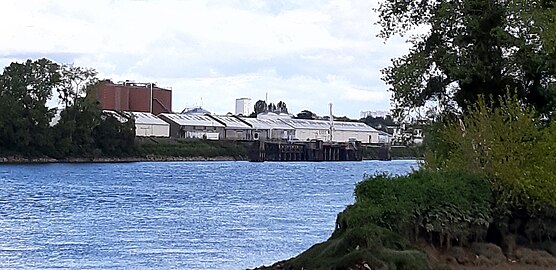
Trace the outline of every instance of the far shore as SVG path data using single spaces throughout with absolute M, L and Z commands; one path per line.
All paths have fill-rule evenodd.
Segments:
M 161 157 L 157 156 L 139 157 L 103 157 L 81 158 L 73 158 L 57 159 L 45 157 L 41 158 L 27 158 L 12 156 L 0 157 L 0 164 L 24 164 L 47 163 L 119 163 L 142 162 L 163 162 L 186 161 L 246 161 L 248 158 L 238 158 L 226 156 L 208 157 Z
M 73 158 L 57 159 L 45 157 L 41 158 L 28 158 L 13 156 L 0 157 L 0 164 L 35 164 L 58 163 L 120 163 L 143 162 L 169 162 L 192 161 L 248 161 L 248 158 L 244 157 L 219 156 L 215 157 L 205 157 L 201 156 L 193 157 L 163 157 L 159 156 L 137 157 L 107 157 L 85 158 Z M 394 158 L 391 160 L 419 160 L 416 158 L 404 157 L 402 158 Z M 365 160 L 377 160 L 375 159 L 362 159 Z

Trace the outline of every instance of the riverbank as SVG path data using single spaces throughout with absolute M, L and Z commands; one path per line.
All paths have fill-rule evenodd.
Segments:
M 548 270 L 554 269 L 556 263 L 556 257 L 543 250 L 535 250 L 524 247 L 517 248 L 514 256 L 507 256 L 503 254 L 501 247 L 488 243 L 476 244 L 474 248 L 468 248 L 454 247 L 449 250 L 443 251 L 426 246 L 422 247 L 428 261 L 427 269 L 452 270 Z M 272 266 L 262 266 L 251 270 L 296 270 L 301 268 L 295 268 L 291 266 L 289 260 L 274 263 Z M 366 261 L 353 264 L 350 269 L 358 270 L 379 269 L 391 269 L 386 266 L 377 268 L 373 268 Z M 399 268 L 413 270 L 418 268 Z
M 547 205 L 541 206 L 532 214 L 523 209 L 510 206 L 502 210 L 493 203 L 496 197 L 490 182 L 481 176 L 460 172 L 449 172 L 421 170 L 405 176 L 374 175 L 357 184 L 355 191 L 355 203 L 346 207 L 337 217 L 335 229 L 329 239 L 313 246 L 295 257 L 268 267 L 254 268 L 259 270 L 328 269 L 412 269 L 419 270 L 454 269 L 552 269 L 556 262 L 556 209 Z
M 124 156 L 105 156 L 92 154 L 88 156 L 66 157 L 59 158 L 46 156 L 26 156 L 15 153 L 0 154 L 0 163 L 106 163 L 129 162 L 141 162 L 190 161 L 244 161 L 249 160 L 248 155 L 248 150 L 253 142 L 233 141 L 220 141 L 181 139 L 167 138 L 141 138 L 137 137 L 135 141 L 135 145 L 134 149 L 131 153 Z M 420 148 L 416 147 L 392 147 L 392 160 L 409 159 L 417 159 L 421 156 Z M 363 152 L 363 160 L 378 160 L 377 147 L 368 147 Z
M 61 157 L 39 156 L 27 156 L 15 153 L 0 154 L 0 163 L 107 163 L 130 162 L 154 162 L 177 161 L 224 161 L 247 160 L 247 152 L 248 144 L 242 142 L 230 141 L 190 140 L 167 138 L 136 138 L 133 151 L 125 155 L 117 156 L 105 156 L 101 155 L 97 152 L 79 156 Z
M 0 164 L 39 163 L 117 163 L 140 162 L 157 162 L 192 161 L 244 161 L 248 159 L 227 156 L 205 157 L 200 156 L 194 157 L 172 157 L 158 156 L 136 157 L 110 157 L 88 158 L 73 158 L 57 159 L 45 157 L 41 158 L 29 158 L 13 156 L 6 157 L 0 157 Z

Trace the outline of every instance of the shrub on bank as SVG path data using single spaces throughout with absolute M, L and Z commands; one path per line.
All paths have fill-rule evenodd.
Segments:
M 406 176 L 392 177 L 385 175 L 372 176 L 357 185 L 355 191 L 356 202 L 338 215 L 336 229 L 328 241 L 314 246 L 291 261 L 291 265 L 296 269 L 342 269 L 341 266 L 361 264 L 368 264 L 371 268 L 410 269 L 429 269 L 426 256 L 411 244 L 420 239 L 439 247 L 448 247 L 454 244 L 467 246 L 471 241 L 485 240 L 492 215 L 491 209 L 492 198 L 488 182 L 481 177 L 459 172 L 418 171 Z
M 470 240 L 484 239 L 492 215 L 491 210 L 492 198 L 488 182 L 478 176 L 460 172 L 417 171 L 407 176 L 389 177 L 382 175 L 373 176 L 358 184 L 355 190 L 356 203 L 338 216 L 338 230 L 361 226 L 369 221 L 399 234 L 408 239 L 416 240 L 422 238 L 434 244 L 441 246 L 449 246 L 453 243 L 466 245 Z
M 469 109 L 469 113 L 464 116 L 451 119 L 439 126 L 431 136 L 436 138 L 429 146 L 429 150 L 425 156 L 425 167 L 435 170 L 464 170 L 468 172 L 481 175 L 489 180 L 495 192 L 496 205 L 503 211 L 509 207 L 525 208 L 532 211 L 540 206 L 546 205 L 556 207 L 556 143 L 556 124 L 552 122 L 544 122 L 531 107 L 525 106 L 518 101 L 516 97 L 509 96 L 499 99 L 499 107 L 494 107 L 481 100 Z

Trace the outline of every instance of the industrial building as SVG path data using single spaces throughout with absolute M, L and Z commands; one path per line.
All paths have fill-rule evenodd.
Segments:
M 295 139 L 303 141 L 310 140 L 321 140 L 326 141 L 330 140 L 330 123 L 326 121 L 320 120 L 293 119 L 283 119 L 282 117 L 281 121 L 295 129 Z
M 251 133 L 253 128 L 243 121 L 238 118 L 231 116 L 223 116 L 207 115 L 224 125 L 224 134 L 223 139 L 230 140 L 250 140 L 252 137 Z
M 294 138 L 296 130 L 291 126 L 277 119 L 248 118 L 242 117 L 238 119 L 240 119 L 251 127 L 251 129 L 248 135 L 248 140 L 286 140 Z
M 249 116 L 251 113 L 252 107 L 250 98 L 238 98 L 237 100 L 236 98 L 235 111 L 235 115 L 242 116 Z
M 383 140 L 382 134 L 377 130 L 371 127 L 364 123 L 360 122 L 341 122 L 333 121 L 333 127 L 332 140 L 339 142 L 356 141 L 360 141 L 365 144 L 372 143 L 374 144 L 379 143 Z
M 334 121 L 333 123 L 329 121 L 320 120 L 290 119 L 281 118 L 279 119 L 295 129 L 295 139 L 303 141 L 310 140 L 317 140 L 341 142 L 355 141 L 359 141 L 363 143 L 379 143 L 379 131 L 378 131 L 362 122 L 342 122 Z
M 225 125 L 211 117 L 206 115 L 197 115 L 179 114 L 163 113 L 157 116 L 170 124 L 170 136 L 177 138 L 191 138 L 215 140 L 225 139 Z
M 96 90 L 96 96 L 103 110 L 123 111 L 142 112 L 148 112 L 156 115 L 162 113 L 168 113 L 172 112 L 172 93 L 171 89 L 160 88 L 155 83 L 138 83 L 130 81 L 115 83 L 108 80 L 100 83 L 99 87 Z
M 158 118 L 154 115 L 150 113 L 142 112 L 126 112 L 125 114 L 134 119 L 135 123 L 136 136 L 143 137 L 169 137 L 170 133 L 170 124 Z

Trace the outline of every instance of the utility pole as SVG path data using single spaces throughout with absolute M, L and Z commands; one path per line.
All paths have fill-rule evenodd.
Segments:
M 331 103 L 329 103 L 329 111 L 330 115 L 329 117 L 330 129 L 329 134 L 330 132 L 330 138 L 329 136 L 331 143 L 333 140 L 334 125 L 333 108 L 333 104 Z
M 149 104 L 150 110 L 151 115 L 153 112 L 153 84 L 151 81 L 150 86 L 150 106 Z

